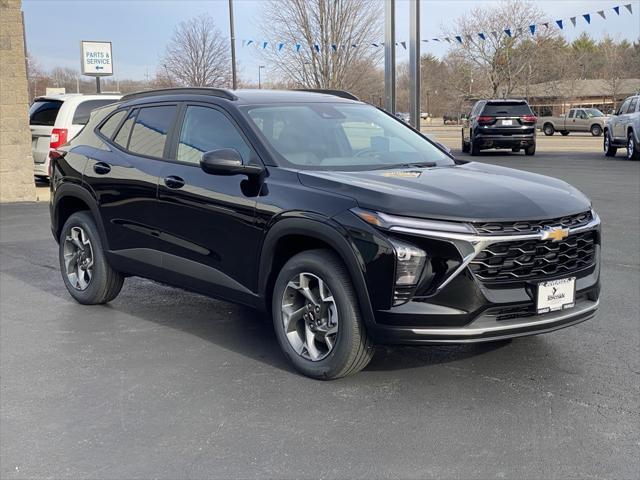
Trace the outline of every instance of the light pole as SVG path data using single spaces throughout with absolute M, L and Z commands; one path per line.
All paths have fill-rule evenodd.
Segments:
M 233 0 L 229 0 L 229 13 L 230 31 L 231 49 L 232 71 L 232 87 L 235 91 L 237 88 L 236 59 L 235 44 L 234 21 L 233 14 Z
M 265 68 L 265 66 L 264 65 L 260 65 L 258 68 L 258 88 L 261 89 L 261 70 Z

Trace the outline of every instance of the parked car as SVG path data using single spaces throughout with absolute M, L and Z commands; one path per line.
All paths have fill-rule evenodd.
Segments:
M 408 124 L 410 123 L 410 114 L 405 112 L 396 112 L 396 117 Z
M 78 136 L 52 153 L 51 228 L 58 245 L 62 278 L 71 296 L 83 304 L 102 304 L 116 298 L 126 276 L 136 275 L 271 312 L 276 336 L 285 355 L 299 371 L 314 378 L 331 379 L 357 372 L 369 363 L 376 343 L 424 345 L 434 343 L 482 342 L 547 332 L 576 324 L 593 316 L 599 304 L 600 221 L 586 196 L 565 182 L 529 172 L 473 162 L 458 161 L 420 133 L 382 111 L 351 96 L 293 91 L 235 90 L 192 88 L 153 91 L 124 96 L 121 102 L 94 111 L 88 124 Z
M 46 179 L 49 175 L 49 150 L 57 148 L 76 136 L 87 122 L 92 109 L 118 101 L 122 95 L 101 94 L 97 95 L 69 94 L 43 96 L 35 98 L 29 110 L 30 126 L 32 137 L 32 151 L 34 163 L 34 176 Z
M 598 109 L 594 108 L 574 108 L 569 110 L 567 115 L 540 117 L 537 122 L 537 127 L 543 131 L 547 136 L 551 136 L 557 131 L 565 136 L 572 132 L 589 132 L 594 136 L 600 136 L 603 131 L 607 116 Z
M 619 147 L 626 147 L 627 158 L 631 160 L 636 160 L 640 159 L 640 95 L 635 95 L 625 99 L 621 106 L 615 114 L 607 120 L 604 129 L 604 151 L 607 156 L 615 156 Z
M 462 152 L 477 156 L 481 150 L 496 148 L 510 148 L 514 153 L 524 149 L 526 155 L 534 155 L 536 147 L 536 133 L 535 128 L 536 118 L 525 100 L 503 99 L 496 99 L 492 100 L 481 100 L 475 103 L 467 120 L 462 128 Z

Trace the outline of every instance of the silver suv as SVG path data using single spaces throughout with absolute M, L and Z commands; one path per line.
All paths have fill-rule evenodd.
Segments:
M 636 160 L 640 159 L 640 94 L 636 94 L 626 99 L 616 113 L 607 120 L 604 130 L 604 150 L 606 156 L 615 156 L 616 152 L 619 147 L 626 147 L 627 158 L 631 160 Z
M 72 94 L 42 96 L 35 98 L 30 108 L 29 114 L 32 137 L 32 153 L 34 161 L 34 176 L 47 179 L 49 166 L 49 151 L 57 148 L 76 136 L 88 121 L 91 110 L 116 102 L 122 97 L 118 94 L 102 94 L 94 95 Z

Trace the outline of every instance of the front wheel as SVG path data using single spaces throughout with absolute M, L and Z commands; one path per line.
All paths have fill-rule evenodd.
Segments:
M 272 299 L 272 312 L 275 332 L 284 354 L 298 371 L 309 377 L 326 380 L 343 377 L 360 371 L 368 364 L 374 353 L 374 347 L 366 331 L 351 278 L 343 262 L 330 250 L 309 250 L 294 256 L 282 268 L 275 283 Z
M 554 134 L 555 130 L 552 124 L 545 124 L 543 128 L 543 131 L 546 136 L 551 136 Z
M 602 135 L 602 129 L 600 126 L 600 125 L 595 124 L 591 126 L 590 131 L 593 137 L 594 136 L 598 136 Z
M 613 146 L 610 138 L 610 134 L 607 130 L 604 133 L 604 141 L 603 145 L 605 154 L 605 156 L 612 157 L 616 155 L 617 151 L 617 147 Z
M 636 145 L 633 132 L 630 132 L 628 136 L 627 143 L 627 158 L 630 160 L 636 160 L 640 159 L 640 146 Z
M 535 153 L 536 149 L 536 145 L 534 144 L 532 145 L 530 145 L 525 148 L 525 155 L 529 156 L 533 156 Z
M 464 131 L 462 131 L 461 136 L 461 149 L 463 153 L 469 153 L 470 149 L 469 144 L 469 142 L 466 142 L 464 138 Z
M 95 222 L 88 212 L 83 211 L 72 214 L 62 228 L 59 240 L 59 259 L 62 276 L 66 287 L 73 298 L 81 304 L 91 305 L 107 303 L 115 298 L 122 288 L 124 277 L 119 273 L 112 269 L 107 261 Z

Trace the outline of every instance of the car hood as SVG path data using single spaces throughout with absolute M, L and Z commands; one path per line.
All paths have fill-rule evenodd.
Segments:
M 461 165 L 429 168 L 417 168 L 349 172 L 333 171 L 299 171 L 299 179 L 305 186 L 352 197 L 361 208 L 411 217 L 471 221 L 484 221 L 535 220 L 560 217 L 580 213 L 590 209 L 590 201 L 579 191 L 565 182 L 554 178 L 508 168 L 473 162 Z

